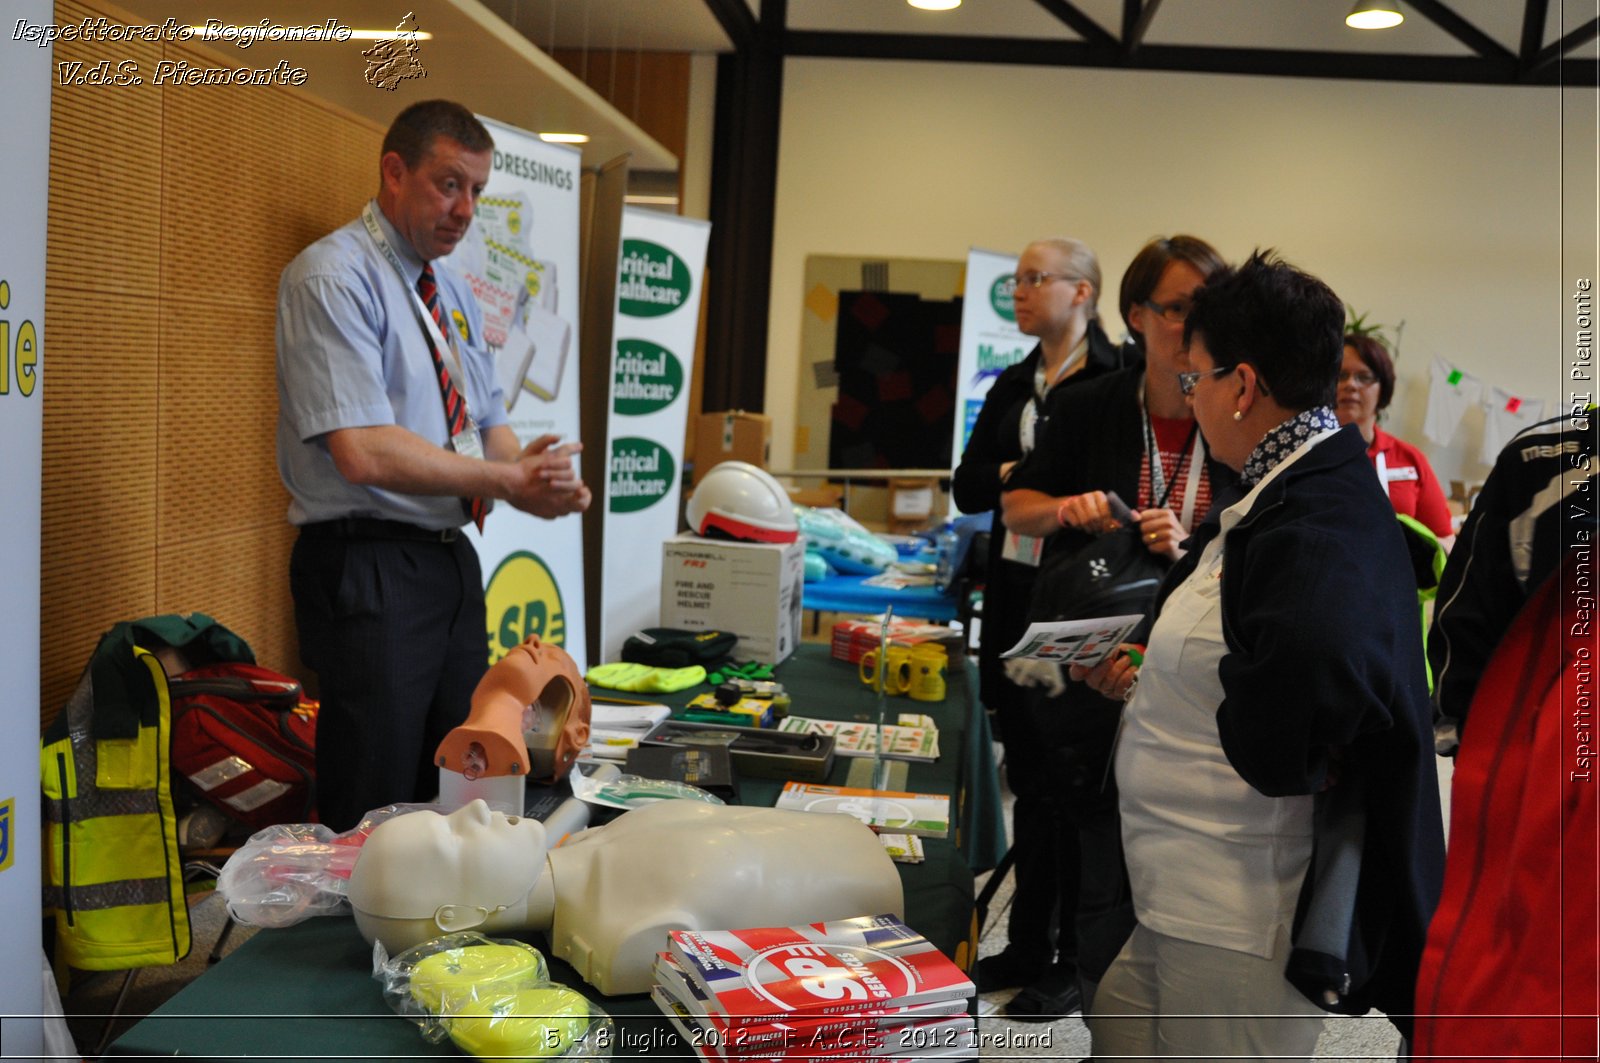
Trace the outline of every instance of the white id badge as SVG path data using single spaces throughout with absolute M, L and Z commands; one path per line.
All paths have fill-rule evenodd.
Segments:
M 454 435 L 451 440 L 452 447 L 457 453 L 482 460 L 484 456 L 480 435 L 475 423 L 469 419 L 465 428 L 460 432 Z
M 1003 545 L 1002 555 L 1003 559 L 1036 568 L 1040 563 L 1043 542 L 1042 538 L 1025 535 L 1007 530 Z

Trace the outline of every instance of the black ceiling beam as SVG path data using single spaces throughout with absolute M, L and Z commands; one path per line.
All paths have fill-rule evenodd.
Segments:
M 1123 39 L 1122 46 L 1125 54 L 1131 54 L 1140 47 L 1157 10 L 1162 0 L 1149 0 L 1141 5 L 1140 0 L 1125 0 L 1123 26 Z
M 1299 51 L 1268 48 L 1205 48 L 1189 45 L 1145 45 L 1130 56 L 1118 48 L 1102 48 L 1073 40 L 1039 40 L 1033 37 L 947 37 L 930 34 L 835 34 L 813 30 L 788 30 L 785 52 L 792 58 L 863 59 L 912 59 L 941 62 L 993 62 L 1023 66 L 1102 67 L 1127 70 L 1176 70 L 1190 74 L 1247 74 L 1265 77 L 1325 77 L 1374 82 L 1440 82 L 1461 85 L 1556 85 L 1560 80 L 1554 67 L 1529 75 L 1519 71 L 1513 55 L 1499 62 L 1470 56 L 1414 56 L 1354 51 Z M 1565 59 L 1565 82 L 1576 83 L 1582 77 L 1594 78 L 1595 59 Z
M 1600 18 L 1596 18 L 1569 33 L 1540 51 L 1526 68 L 1525 75 L 1534 76 L 1558 63 L 1567 52 L 1600 36 Z M 1567 60 L 1562 64 L 1575 73 L 1581 73 L 1582 68 L 1574 65 L 1581 61 Z M 1592 84 L 1594 79 L 1591 74 L 1586 82 L 1573 78 L 1564 79 L 1569 84 Z M 1593 60 L 1585 61 L 1594 66 Z
M 1092 19 L 1067 0 L 1034 0 L 1045 10 L 1078 33 L 1088 43 L 1105 47 L 1116 46 L 1116 40 Z
M 1527 0 L 1524 12 L 1519 51 L 1519 58 L 1525 69 L 1531 68 L 1542 46 L 1548 12 L 1548 0 Z
M 965 38 L 949 36 L 846 33 L 790 30 L 786 35 L 786 55 L 798 58 L 896 59 L 1229 74 L 1444 83 L 1557 85 L 1556 69 L 1541 70 L 1531 75 L 1519 71 L 1514 56 L 1498 61 L 1474 57 L 1147 45 L 1127 56 L 1117 47 L 1098 47 L 1077 41 L 1047 41 L 1034 38 Z M 1593 60 L 1566 60 L 1566 81 L 1573 84 L 1585 76 L 1593 78 L 1598 64 Z
M 1407 0 L 1408 4 L 1428 19 L 1486 59 L 1498 61 L 1512 60 L 1516 58 L 1509 50 L 1467 21 L 1439 0 Z
M 707 322 L 701 410 L 764 409 L 778 151 L 782 104 L 787 0 L 761 0 L 760 14 L 749 47 L 718 57 L 710 207 L 711 223 L 706 274 Z
M 735 51 L 744 52 L 755 45 L 758 21 L 744 0 L 705 0 L 706 6 L 719 23 L 732 44 Z

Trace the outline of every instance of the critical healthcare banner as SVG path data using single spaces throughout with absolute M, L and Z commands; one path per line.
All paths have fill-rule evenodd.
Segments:
M 683 449 L 699 319 L 701 288 L 710 224 L 647 210 L 623 210 L 608 438 L 609 472 L 606 491 L 601 649 L 605 661 L 619 660 L 622 642 L 633 632 L 659 623 L 662 542 L 677 533 Z
M 46 227 L 53 49 L 15 40 L 0 34 L 0 100 L 4 100 L 6 149 L 0 157 L 0 295 L 0 453 L 5 454 L 5 473 L 0 483 L 0 538 L 8 562 L 0 566 L 0 608 L 10 620 L 0 644 L 0 669 L 11 695 L 0 704 L 0 729 L 12 736 L 37 734 L 39 705 L 40 530 Z M 11 913 L 0 926 L 0 1003 L 6 1054 L 29 1058 L 43 1054 L 43 1030 L 37 1018 L 43 1010 L 43 953 L 38 910 L 41 883 L 38 743 L 13 740 L 0 748 L 0 911 Z M 50 23 L 53 10 L 50 0 L 26 0 L 8 6 L 7 17 L 35 23 Z
M 542 434 L 557 434 L 566 442 L 580 439 L 578 373 L 580 168 L 581 154 L 573 148 L 542 142 L 535 134 L 481 117 L 495 141 L 491 174 L 468 235 L 448 260 L 470 280 L 484 315 L 484 339 L 495 356 L 496 372 L 506 398 L 510 425 L 524 445 Z M 501 505 L 488 517 L 483 534 L 475 538 L 485 576 L 491 663 L 533 634 L 564 648 L 585 669 L 582 524 L 578 515 L 548 521 Z
M 986 396 L 996 377 L 1007 367 L 1025 358 L 1035 341 L 1017 330 L 1013 306 L 1014 275 L 1018 257 L 974 248 L 969 250 L 960 334 L 957 379 L 957 421 L 950 467 L 954 469 L 960 460 Z

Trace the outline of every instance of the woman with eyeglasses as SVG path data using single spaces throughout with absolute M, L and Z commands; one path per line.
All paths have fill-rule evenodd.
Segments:
M 1381 343 L 1369 335 L 1349 334 L 1345 336 L 1335 412 L 1341 425 L 1356 424 L 1367 444 L 1367 454 L 1396 513 L 1415 518 L 1443 542 L 1453 536 L 1452 517 L 1437 477 L 1421 451 L 1380 429 L 1378 422 L 1393 397 L 1396 375 L 1392 358 Z
M 1137 254 L 1121 278 L 1119 307 L 1145 363 L 1051 397 L 1049 436 L 1018 467 L 1006 483 L 1001 508 L 1008 533 L 1048 537 L 1050 555 L 1071 556 L 1117 525 L 1106 496 L 1111 492 L 1134 510 L 1146 550 L 1166 560 L 1176 559 L 1189 532 L 1209 510 L 1215 487 L 1232 475 L 1210 460 L 1176 377 L 1184 367 L 1183 323 L 1196 290 L 1225 266 L 1221 257 L 1207 242 L 1193 236 L 1179 235 L 1151 240 Z M 1083 863 L 1077 913 L 1079 989 L 1086 1011 L 1093 1007 L 1094 987 L 1130 931 L 1133 923 L 1122 867 L 1115 788 L 1106 783 L 1120 705 L 1074 683 L 1058 696 L 1033 691 L 1033 713 L 1045 738 L 1039 749 L 1055 763 L 1056 798 L 1078 830 Z
M 1061 844 L 1062 829 L 1050 804 L 1050 767 L 1037 757 L 1038 737 L 1024 706 L 1024 694 L 1005 675 L 998 654 L 1014 645 L 1025 628 L 1027 606 L 1041 551 L 1041 540 L 1005 534 L 997 522 L 990 537 L 980 652 L 981 701 L 994 713 L 1009 785 L 1015 797 L 1012 853 L 1015 861 L 1016 887 L 1009 918 L 1009 944 L 1003 952 L 979 961 L 976 980 L 983 991 L 1029 986 L 1062 964 L 1070 973 L 1077 951 L 1070 913 L 1076 905 L 1078 866 L 1076 846 Z M 997 510 L 1003 481 L 1044 432 L 1050 396 L 1124 365 L 1135 355 L 1113 346 L 1099 324 L 1097 307 L 1102 277 L 1097 257 L 1087 245 L 1075 239 L 1058 238 L 1033 241 L 1022 252 L 1015 271 L 1013 296 L 1016 326 L 1039 342 L 1024 359 L 1001 372 L 989 390 L 952 481 L 952 500 L 966 514 Z
M 1127 654 L 1074 676 L 1108 696 L 1127 699 L 1115 758 L 1124 844 L 1137 926 L 1100 984 L 1090 1024 L 1095 1057 L 1218 1056 L 1309 1057 L 1317 1044 L 1323 1009 L 1351 1015 L 1380 1007 L 1406 1035 L 1420 951 L 1441 882 L 1443 834 L 1416 598 L 1403 533 L 1371 472 L 1358 428 L 1338 425 L 1333 408 L 1342 347 L 1343 306 L 1326 284 L 1259 252 L 1197 291 L 1184 328 L 1190 366 L 1182 382 L 1213 455 L 1240 474 L 1165 581 L 1140 664 Z

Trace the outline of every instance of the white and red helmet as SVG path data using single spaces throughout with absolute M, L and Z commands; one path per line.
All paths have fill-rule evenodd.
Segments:
M 688 522 L 694 532 L 705 537 L 772 543 L 794 542 L 799 534 L 791 500 L 781 485 L 766 471 L 744 461 L 728 460 L 711 468 L 695 488 L 686 508 Z

